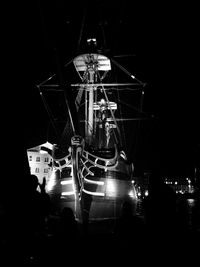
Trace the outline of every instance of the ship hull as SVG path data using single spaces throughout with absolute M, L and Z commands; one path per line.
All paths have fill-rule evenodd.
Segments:
M 97 221 L 101 220 L 116 219 L 121 215 L 121 208 L 124 202 L 127 201 L 131 202 L 134 209 L 135 209 L 138 201 L 137 194 L 132 178 L 117 171 L 105 171 L 95 167 L 90 169 L 96 175 L 88 175 L 87 178 L 83 179 L 83 183 L 79 192 L 76 191 L 75 180 L 73 176 L 62 176 L 62 172 L 56 171 L 51 181 L 51 186 L 48 191 L 52 202 L 52 212 L 60 213 L 64 207 L 70 207 L 74 212 L 76 219 L 81 222 Z

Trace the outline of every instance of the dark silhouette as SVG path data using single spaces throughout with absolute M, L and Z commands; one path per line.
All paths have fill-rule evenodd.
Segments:
M 122 205 L 121 210 L 121 215 L 116 221 L 115 231 L 114 232 L 120 247 L 123 249 L 135 249 L 141 245 L 143 243 L 145 235 L 144 223 L 142 218 L 141 218 L 135 213 L 136 209 L 136 204 L 138 203 L 134 203 L 129 201 L 125 201 Z
M 48 194 L 46 193 L 45 189 L 46 181 L 44 177 L 43 182 L 41 185 L 38 181 L 38 179 L 36 175 L 30 175 L 27 179 L 27 183 L 26 200 L 25 198 L 27 209 L 27 216 L 28 224 L 30 227 L 30 231 L 33 233 L 43 233 L 45 229 L 45 221 L 50 212 L 50 199 Z M 40 192 L 39 193 L 38 186 L 40 190 Z
M 192 231 L 193 229 L 194 233 L 198 233 L 198 234 L 200 238 L 200 181 L 197 185 L 196 183 L 196 188 L 194 194 L 194 205 L 192 209 L 191 224 L 192 222 Z
M 186 247 L 184 239 L 180 239 L 179 231 L 177 231 L 176 204 L 176 194 L 172 187 L 165 183 L 160 173 L 156 170 L 157 171 L 152 172 L 149 182 L 148 196 L 143 200 L 144 213 L 144 217 L 146 228 L 147 239 L 146 245 L 149 256 L 153 255 L 155 253 L 161 257 L 166 257 L 166 250 L 171 257 L 177 260 L 181 258 L 181 254 L 185 249 Z
M 177 196 L 176 207 L 176 222 L 177 234 L 179 234 L 179 236 L 184 235 L 185 235 L 188 233 L 190 224 L 189 207 L 187 198 L 183 195 L 179 195 Z
M 72 242 L 78 238 L 78 224 L 75 218 L 73 211 L 70 207 L 64 207 L 61 213 L 60 218 L 59 232 L 60 236 L 63 239 L 67 239 L 64 241 L 70 242 L 70 241 Z
M 155 235 L 160 238 L 173 236 L 174 234 L 176 222 L 176 195 L 173 189 L 163 181 L 158 170 L 154 170 L 151 175 L 149 182 L 148 196 L 143 201 L 145 221 L 149 233 L 155 237 Z
M 78 223 L 75 218 L 73 211 L 70 207 L 64 207 L 60 213 L 56 217 L 51 219 L 51 229 L 46 246 L 46 259 L 47 257 L 49 263 L 51 264 L 53 262 L 57 264 L 59 263 L 63 264 L 66 260 L 72 259 L 77 261 L 80 258 L 76 258 L 76 254 L 81 250 L 81 246 L 80 242 L 79 233 Z
M 36 175 L 29 174 L 26 180 L 26 190 L 24 193 L 24 221 L 25 219 L 24 225 L 25 247 L 28 259 L 26 260 L 36 259 L 40 255 L 43 248 L 46 236 L 46 224 L 50 210 L 51 204 L 49 195 L 46 193 L 45 189 L 46 181 L 44 177 L 43 182 L 44 183 L 40 184 Z

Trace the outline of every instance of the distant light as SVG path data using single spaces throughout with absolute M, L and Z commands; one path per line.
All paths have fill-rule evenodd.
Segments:
M 95 44 L 96 46 L 97 42 L 96 38 L 88 38 L 87 41 L 88 44 Z
M 92 42 L 90 41 L 96 42 L 96 38 L 89 38 L 88 37 L 87 42 Z
M 147 189 L 145 192 L 145 196 L 148 196 L 149 194 Z
M 187 199 L 187 203 L 188 202 L 190 206 L 194 206 L 195 204 L 195 200 L 193 199 Z
M 135 76 L 133 75 L 131 75 L 131 78 L 135 79 Z
M 128 194 L 130 197 L 135 198 L 136 197 L 133 190 L 131 190 Z M 139 193 L 138 192 L 138 194 L 139 194 Z

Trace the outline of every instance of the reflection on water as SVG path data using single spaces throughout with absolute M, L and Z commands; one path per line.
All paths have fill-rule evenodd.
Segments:
M 181 197 L 182 198 L 177 197 L 176 202 L 176 216 L 182 215 L 182 217 L 186 218 L 187 222 L 187 227 L 192 230 L 194 227 L 193 223 L 194 224 L 198 224 L 198 231 L 200 231 L 199 218 L 199 214 L 198 209 L 200 210 L 199 204 L 197 199 L 193 198 Z M 144 205 L 143 203 L 144 199 L 139 199 L 137 203 L 136 213 L 137 215 L 145 220 L 145 212 Z M 195 218 L 195 213 L 197 209 L 197 214 Z M 158 201 L 159 203 L 159 198 Z

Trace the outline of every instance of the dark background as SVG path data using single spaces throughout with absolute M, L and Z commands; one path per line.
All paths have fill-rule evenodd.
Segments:
M 194 166 L 199 166 L 199 98 L 198 94 L 199 86 L 199 18 L 198 9 L 192 2 L 188 3 L 169 1 L 159 3 L 147 3 L 143 1 L 93 1 L 89 1 L 93 14 L 87 23 L 88 27 L 84 29 L 84 39 L 95 27 L 91 21 L 97 22 L 99 17 L 97 12 L 100 4 L 105 23 L 107 46 L 114 55 L 121 54 L 133 54 L 137 56 L 123 63 L 139 79 L 147 83 L 144 104 L 144 111 L 156 115 L 149 127 L 142 128 L 138 143 L 138 150 L 136 167 L 143 170 L 157 166 L 165 174 L 173 175 L 194 176 Z M 19 255 L 23 254 L 24 245 L 20 246 L 26 223 L 27 206 L 26 199 L 28 165 L 26 149 L 45 142 L 49 120 L 36 85 L 56 71 L 55 47 L 65 63 L 77 53 L 81 25 L 83 20 L 83 12 L 87 1 L 36 1 L 17 1 L 15 3 L 7 2 L 6 10 L 1 3 L 1 52 L 0 56 L 1 68 L 1 82 L 0 86 L 1 98 L 0 106 L 1 110 L 0 122 L 1 128 L 1 152 L 0 221 L 1 237 L 12 241 L 7 249 L 9 253 L 4 253 L 4 243 L 2 251 L 7 260 L 20 251 Z M 10 247 L 14 250 L 10 253 Z
M 173 2 L 149 3 L 142 1 L 58 1 L 30 1 L 13 11 L 14 15 L 8 14 L 12 21 L 7 20 L 6 26 L 9 43 L 9 53 L 5 53 L 9 71 L 6 81 L 8 97 L 6 101 L 9 111 L 6 129 L 9 133 L 9 141 L 13 141 L 14 145 L 26 149 L 46 141 L 49 119 L 43 104 L 36 85 L 57 71 L 56 66 L 56 50 L 61 56 L 61 63 L 67 63 L 84 44 L 84 40 L 93 32 L 102 37 L 100 29 L 103 24 L 107 49 L 111 55 L 131 54 L 136 56 L 127 58 L 121 58 L 117 60 L 139 79 L 147 83 L 144 102 L 144 111 L 154 115 L 156 119 L 152 121 L 152 125 L 141 129 L 140 146 L 138 154 L 139 165 L 149 168 L 149 166 L 159 166 L 164 173 L 187 175 L 193 174 L 194 166 L 199 164 L 199 128 L 198 67 L 199 57 L 198 40 L 198 23 L 197 8 L 192 4 L 177 3 L 175 6 Z M 85 21 L 83 14 L 87 10 Z M 82 36 L 80 35 L 82 24 L 83 26 Z

